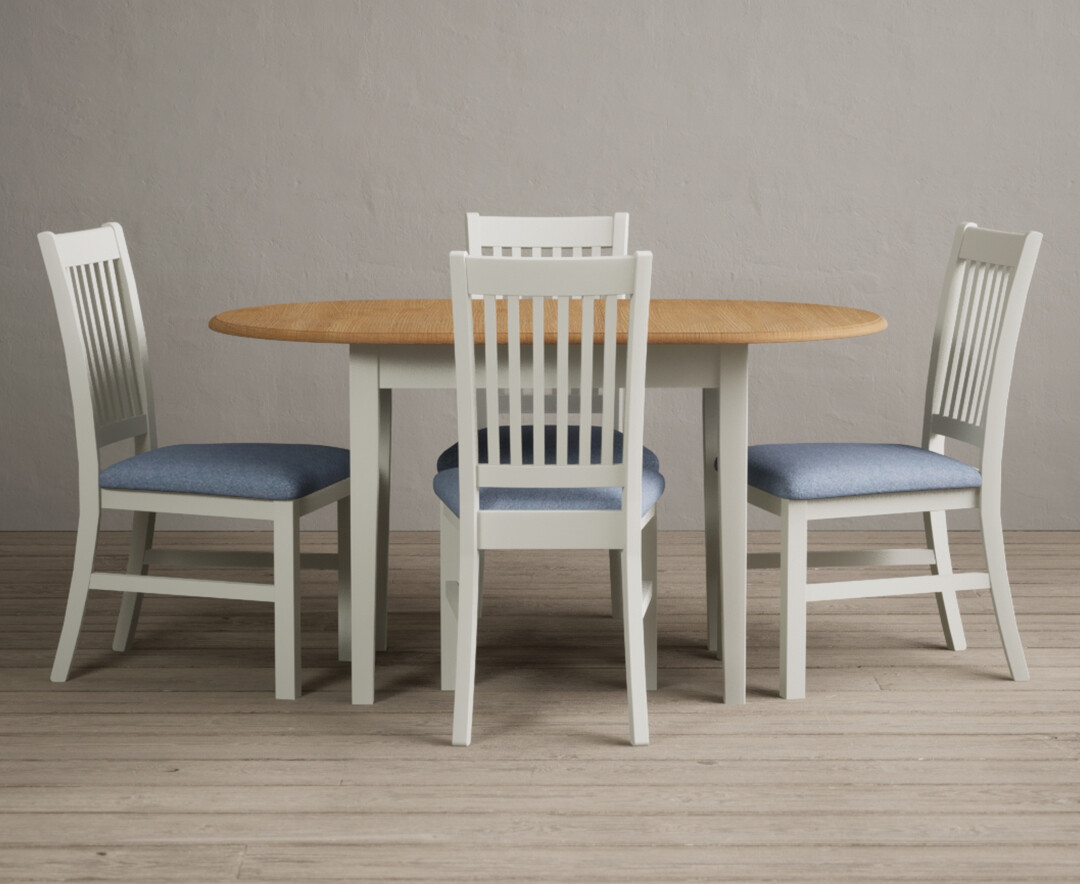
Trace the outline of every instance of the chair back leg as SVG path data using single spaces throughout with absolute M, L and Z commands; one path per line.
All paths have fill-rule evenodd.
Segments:
M 985 554 L 997 624 L 1012 677 L 1015 681 L 1028 681 L 1030 677 L 1016 620 L 1010 584 L 1007 571 L 1001 516 L 997 503 L 985 495 L 980 506 L 980 516 Z
M 457 653 L 459 578 L 459 535 L 457 521 L 449 511 L 442 507 L 440 521 L 440 674 L 441 690 L 454 690 Z
M 647 710 L 647 681 L 642 600 L 642 541 L 641 532 L 628 532 L 626 547 L 622 557 L 623 591 L 622 605 L 625 659 L 631 745 L 637 746 L 649 744 L 649 728 Z
M 646 670 L 647 691 L 657 690 L 658 680 L 657 630 L 658 582 L 657 551 L 657 519 L 655 515 L 642 530 L 642 581 L 650 587 L 647 606 L 643 614 L 643 636 Z
M 133 515 L 133 523 L 129 556 L 126 573 L 130 575 L 146 575 L 149 569 L 146 560 L 147 554 L 152 546 L 156 517 L 156 513 L 136 511 Z M 130 649 L 137 627 L 143 594 L 135 592 L 123 592 L 112 648 L 121 653 Z
M 621 564 L 622 550 L 612 548 L 609 552 L 609 572 L 611 603 L 611 614 L 614 619 L 622 618 L 622 581 Z
M 457 603 L 457 623 L 458 627 L 455 669 L 455 689 L 452 740 L 454 746 L 467 746 L 471 743 L 478 620 L 479 570 L 479 559 L 474 537 L 468 537 L 465 531 L 460 531 L 459 550 L 459 587 Z
M 80 515 L 69 595 L 63 625 L 51 676 L 52 682 L 62 682 L 67 680 L 82 623 L 89 590 L 89 584 L 96 550 L 100 510 L 95 506 L 83 509 Z

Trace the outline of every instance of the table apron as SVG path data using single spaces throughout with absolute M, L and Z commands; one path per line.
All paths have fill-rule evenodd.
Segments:
M 439 344 L 435 345 L 350 345 L 351 358 L 373 357 L 377 361 L 380 389 L 454 389 L 455 382 L 453 345 Z M 647 358 L 646 385 L 655 388 L 676 388 L 709 389 L 717 387 L 720 373 L 721 351 L 728 347 L 746 347 L 746 345 L 695 345 L 649 344 Z M 554 347 L 549 347 L 545 356 L 545 369 L 553 385 L 556 364 Z M 531 364 L 526 353 L 522 365 L 523 376 L 530 376 Z M 477 375 L 483 371 L 483 352 L 477 347 Z M 571 374 L 578 363 L 576 346 L 572 349 Z M 623 370 L 623 350 L 620 346 L 618 372 Z

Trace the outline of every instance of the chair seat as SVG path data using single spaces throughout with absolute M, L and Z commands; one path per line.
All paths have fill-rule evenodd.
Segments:
M 270 500 L 295 500 L 349 477 L 349 453 L 346 449 L 320 445 L 257 443 L 221 443 L 217 444 L 183 444 L 158 448 L 118 462 L 99 473 L 101 488 L 160 492 L 195 494 Z
M 457 442 L 439 454 L 436 466 L 438 472 L 459 467 L 458 446 Z M 554 465 L 556 456 L 556 427 L 548 424 L 545 428 L 545 463 Z M 522 458 L 525 463 L 533 463 L 533 425 L 523 425 L 522 430 Z M 568 441 L 567 446 L 569 463 L 578 463 L 580 427 L 571 425 L 568 429 Z M 510 462 L 510 428 L 504 425 L 499 428 L 500 444 L 500 463 L 506 464 Z M 591 463 L 599 464 L 601 452 L 602 428 L 594 426 L 592 430 L 591 451 Z M 487 428 L 478 432 L 478 459 L 480 463 L 488 463 L 488 451 Z M 643 470 L 659 471 L 659 460 L 656 453 L 643 446 Z M 623 433 L 614 431 L 613 454 L 615 462 L 622 462 Z
M 782 499 L 800 500 L 981 487 L 982 478 L 978 470 L 958 460 L 918 447 L 895 444 L 858 443 L 795 443 L 750 446 L 748 452 L 748 484 Z
M 581 510 L 618 510 L 622 505 L 622 489 L 617 487 L 567 488 L 508 488 L 486 487 L 479 490 L 480 510 L 526 510 L 530 511 Z M 439 498 L 456 516 L 460 517 L 459 469 L 453 468 L 438 472 L 433 481 L 434 491 Z M 648 512 L 660 498 L 665 488 L 665 478 L 656 470 L 642 470 L 642 515 Z

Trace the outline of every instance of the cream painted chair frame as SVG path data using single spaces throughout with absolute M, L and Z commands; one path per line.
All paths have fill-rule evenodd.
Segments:
M 806 605 L 813 601 L 935 593 L 948 648 L 962 651 L 966 645 L 955 592 L 989 588 L 1010 672 L 1015 681 L 1027 681 L 1029 674 L 1015 616 L 1006 563 L 1001 516 L 1001 471 L 1006 409 L 1017 341 L 1030 282 L 1042 239 L 1041 233 L 1015 234 L 983 229 L 969 222 L 958 228 L 949 260 L 931 354 L 925 405 L 922 447 L 943 454 L 948 438 L 977 448 L 982 487 L 806 500 L 786 500 L 750 486 L 748 502 L 782 517 L 781 553 L 749 554 L 748 568 L 781 567 L 781 631 L 780 696 L 792 699 L 805 697 Z M 922 512 L 928 549 L 807 552 L 808 523 L 813 520 L 884 515 Z M 987 572 L 954 574 L 948 545 L 946 510 L 973 509 L 979 511 Z M 930 565 L 932 575 L 817 583 L 808 583 L 807 568 L 844 566 Z
M 456 251 L 450 257 L 455 336 L 461 519 L 441 505 L 442 654 L 454 662 L 453 744 L 471 743 L 480 577 L 481 549 L 619 549 L 622 559 L 620 568 L 631 744 L 648 744 L 646 692 L 656 681 L 656 507 L 641 515 L 641 486 L 645 366 L 652 254 L 584 259 L 472 257 Z M 622 509 L 586 511 L 548 510 L 525 511 L 479 510 L 479 488 L 559 488 L 622 487 Z M 522 463 L 523 394 L 531 392 L 534 405 L 543 401 L 546 389 L 556 390 L 556 464 L 545 465 L 543 433 L 534 435 L 534 465 Z M 592 434 L 592 408 L 580 409 L 575 423 L 570 412 L 571 389 L 601 389 L 601 463 L 567 463 L 569 426 L 579 425 L 582 460 Z M 501 415 L 499 390 L 507 390 L 511 463 L 501 465 L 498 421 L 488 422 L 488 463 L 478 463 L 477 389 L 483 389 L 489 415 Z M 530 345 L 521 345 L 520 316 L 530 308 L 534 328 L 542 324 L 545 300 L 557 303 L 557 341 L 553 353 L 538 333 Z M 508 330 L 505 358 L 500 358 L 496 336 L 484 334 L 474 347 L 473 299 L 483 301 L 484 331 L 496 326 L 497 302 L 505 302 Z M 594 347 L 580 347 L 580 358 L 571 360 L 569 321 L 571 299 L 581 302 L 582 340 L 595 340 L 600 357 L 594 371 Z M 624 360 L 617 359 L 614 330 L 618 298 L 630 298 L 630 327 Z M 623 462 L 614 463 L 613 444 L 619 387 L 625 385 Z M 603 305 L 603 331 L 593 325 L 593 305 Z M 534 426 L 543 426 L 544 413 L 533 413 Z M 482 350 L 482 364 L 478 371 L 477 352 Z
M 487 216 L 472 212 L 466 214 L 467 244 L 469 256 L 540 257 L 581 257 L 624 256 L 628 255 L 628 238 L 629 216 L 627 212 L 617 212 L 609 216 Z M 612 615 L 621 616 L 622 579 L 620 571 L 621 550 L 609 550 L 609 566 Z M 481 399 L 478 403 L 478 419 L 480 427 L 485 424 L 486 403 Z M 483 554 L 480 558 L 481 579 L 483 571 Z M 552 401 L 550 395 L 546 400 L 549 407 Z M 444 671 L 444 689 L 447 678 Z
M 299 596 L 300 566 L 339 570 L 339 657 L 349 659 L 349 479 L 342 480 L 299 499 L 278 501 L 206 495 L 105 489 L 100 488 L 101 448 L 132 439 L 137 454 L 157 448 L 155 417 L 144 325 L 124 232 L 118 223 L 108 223 L 99 228 L 63 234 L 43 232 L 38 238 L 56 306 L 66 357 L 73 407 L 78 458 L 79 518 L 71 586 L 59 644 L 51 676 L 55 683 L 68 679 L 90 589 L 123 593 L 113 644 L 114 651 L 129 650 L 136 628 L 142 597 L 145 593 L 269 602 L 275 606 L 275 695 L 282 699 L 297 699 L 301 691 Z M 152 549 L 156 513 L 267 520 L 273 523 L 273 553 Z M 134 515 L 130 554 L 125 575 L 93 570 L 101 510 L 131 510 Z M 339 555 L 299 553 L 299 517 L 337 501 Z M 147 575 L 150 565 L 217 567 L 273 567 L 273 584 L 264 584 Z

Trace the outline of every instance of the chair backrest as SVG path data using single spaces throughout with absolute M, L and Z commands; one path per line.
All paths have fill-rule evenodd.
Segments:
M 946 436 L 981 448 L 984 479 L 993 477 L 994 467 L 999 471 L 1007 402 L 1018 335 L 1032 274 L 1042 240 L 1041 232 L 1011 233 L 985 229 L 968 222 L 958 227 L 947 269 L 933 344 L 927 388 L 923 445 L 941 452 Z
M 157 444 L 144 326 L 124 234 L 118 223 L 108 223 L 99 228 L 62 234 L 41 232 L 38 238 L 57 312 L 66 358 L 73 406 L 80 470 L 80 482 L 97 487 L 100 447 L 133 437 L 138 452 L 148 450 Z
M 475 513 L 478 487 L 623 487 L 623 511 L 640 518 L 644 383 L 652 255 L 643 251 L 627 257 L 573 258 L 527 258 L 475 257 L 455 251 L 450 256 L 454 324 L 462 519 L 471 506 Z M 555 463 L 545 465 L 544 413 L 523 414 L 523 400 L 542 403 L 545 389 L 555 390 Z M 594 397 L 580 395 L 580 389 L 599 389 L 601 446 L 598 461 L 588 455 L 594 427 L 593 407 L 575 408 L 576 403 L 590 404 Z M 478 462 L 476 401 L 481 390 L 490 419 L 487 429 L 488 458 L 485 463 Z M 532 460 L 523 453 L 523 424 L 534 426 Z M 620 311 L 626 319 L 624 357 L 615 351 Z M 498 424 L 508 425 L 509 462 L 503 465 Z M 570 427 L 578 427 L 579 455 L 576 462 L 570 455 Z M 615 430 L 624 432 L 622 462 L 615 461 Z M 617 407 L 620 387 L 626 387 L 625 405 L 621 419 Z M 478 372 L 477 355 L 483 360 Z
M 468 253 L 473 256 L 485 255 L 515 257 L 573 257 L 624 256 L 628 254 L 628 213 L 616 213 L 611 216 L 526 217 L 484 216 L 474 213 L 466 213 Z

